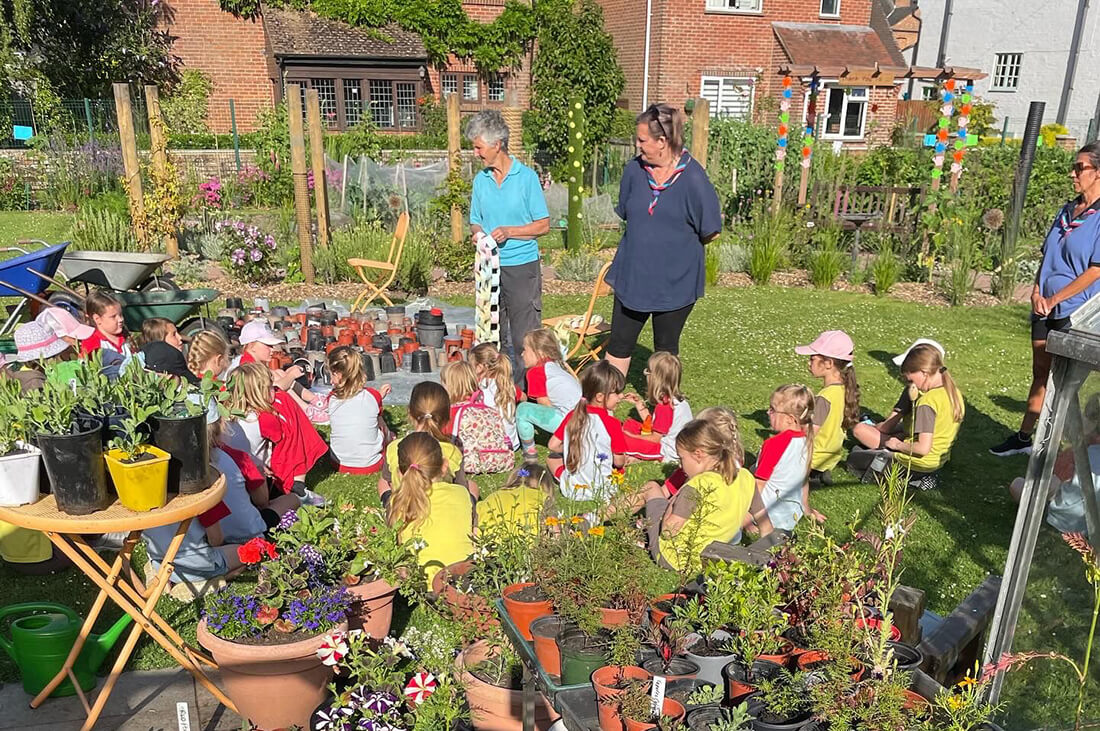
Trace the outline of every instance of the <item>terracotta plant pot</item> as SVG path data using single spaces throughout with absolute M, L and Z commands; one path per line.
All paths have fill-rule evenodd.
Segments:
M 795 662 L 798 670 L 804 672 L 812 672 L 821 666 L 832 662 L 832 658 L 825 652 L 814 650 L 808 650 L 799 654 Z M 849 674 L 854 682 L 859 682 L 866 674 L 867 668 L 855 658 L 853 656 L 852 661 L 856 665 L 856 670 Z
M 752 665 L 752 672 L 748 671 L 742 660 L 736 659 L 726 665 L 722 672 L 726 693 L 726 702 L 735 704 L 739 703 L 747 696 L 756 691 L 755 683 L 760 679 L 774 678 L 782 672 L 783 666 L 771 662 L 758 659 Z
M 204 618 L 198 625 L 197 636 L 199 643 L 210 652 L 217 663 L 227 695 L 234 701 L 241 715 L 260 728 L 269 729 L 284 728 L 296 725 L 308 729 L 312 712 L 327 697 L 327 685 L 333 677 L 333 669 L 323 664 L 316 653 L 325 635 L 321 634 L 307 639 L 282 645 L 244 645 L 220 639 L 208 632 Z M 345 622 L 334 630 L 343 632 L 348 629 Z
M 606 628 L 610 628 L 627 625 L 630 621 L 629 611 L 625 609 L 600 608 L 602 626 Z
M 454 581 L 472 569 L 473 563 L 469 561 L 461 561 L 441 569 L 433 578 L 432 590 L 445 605 L 449 607 L 456 619 L 471 621 L 483 629 L 500 625 L 495 610 L 485 598 L 472 594 L 468 594 L 455 589 Z
M 905 698 L 903 705 L 903 709 L 908 710 L 913 717 L 927 717 L 931 712 L 931 703 L 926 699 L 914 691 L 907 689 L 903 691 Z
M 651 624 L 655 625 L 659 625 L 666 617 L 671 616 L 670 612 L 658 608 L 656 605 L 662 602 L 679 600 L 684 602 L 689 598 L 687 594 L 679 593 L 672 593 L 670 594 L 664 594 L 654 598 L 649 607 L 649 616 Z
M 699 666 L 689 659 L 682 657 L 673 657 L 666 666 L 659 658 L 655 656 L 644 662 L 642 666 L 651 675 L 664 677 L 669 681 L 681 679 L 695 679 L 699 670 Z
M 533 639 L 530 628 L 531 622 L 539 617 L 552 613 L 552 602 L 548 599 L 529 601 L 520 600 L 513 597 L 520 592 L 537 585 L 529 582 L 510 585 L 502 591 L 503 605 L 522 636 L 529 641 Z
M 882 624 L 881 619 L 875 618 L 857 618 L 854 625 L 858 628 L 869 627 L 873 629 L 879 629 Z M 899 642 L 902 640 L 902 631 L 895 625 L 891 624 L 890 631 L 890 641 Z
M 618 699 L 624 694 L 625 688 L 619 686 L 629 680 L 649 681 L 651 674 L 638 666 L 605 666 L 593 671 L 591 681 L 596 693 L 599 723 L 601 731 L 621 731 L 623 726 Z
M 547 674 L 554 677 L 559 677 L 561 672 L 561 660 L 557 642 L 557 636 L 563 624 L 562 618 L 556 615 L 550 614 L 531 621 L 530 628 L 535 655 L 539 663 Z
M 460 681 L 465 688 L 473 727 L 477 731 L 522 731 L 523 695 L 522 690 L 497 687 L 485 682 L 469 671 L 479 663 L 493 656 L 493 649 L 483 639 L 464 649 L 455 660 L 455 666 Z M 535 727 L 540 731 L 547 731 L 556 717 L 545 697 L 540 695 L 535 705 Z
M 371 638 L 380 639 L 388 635 L 392 622 L 394 598 L 398 589 L 382 579 L 346 587 L 353 600 L 348 612 L 349 628 L 354 629 L 363 629 Z
M 777 645 L 778 649 L 774 652 L 760 654 L 756 659 L 770 661 L 788 668 L 791 664 L 791 659 L 795 650 L 793 643 L 784 638 L 777 638 Z
M 461 330 L 459 334 L 461 338 L 462 347 L 468 350 L 473 347 L 474 331 L 473 329 L 466 328 Z
M 679 702 L 666 697 L 663 702 L 661 715 L 671 717 L 682 722 L 686 714 L 684 707 Z M 656 724 L 648 721 L 643 722 L 628 718 L 624 718 L 625 731 L 647 731 L 656 728 Z

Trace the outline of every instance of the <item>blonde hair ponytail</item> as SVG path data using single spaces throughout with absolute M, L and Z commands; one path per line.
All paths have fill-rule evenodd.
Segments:
M 695 420 L 707 421 L 712 424 L 725 442 L 738 468 L 744 463 L 744 451 L 741 439 L 738 420 L 733 411 L 726 407 L 719 406 L 705 408 L 696 415 Z M 734 477 L 738 470 L 733 470 Z
M 207 329 L 199 332 L 192 336 L 187 351 L 187 367 L 197 377 L 201 378 L 206 374 L 200 371 L 213 357 L 221 355 L 228 359 L 229 349 L 229 344 L 221 334 L 215 330 Z M 216 377 L 221 374 L 212 374 Z
M 510 359 L 499 352 L 495 346 L 490 343 L 481 343 L 473 348 L 470 352 L 470 359 L 475 365 L 484 367 L 496 385 L 495 405 L 506 422 L 514 421 L 516 405 L 516 396 L 511 363 Z
M 394 491 L 390 500 L 387 521 L 393 527 L 418 527 L 428 516 L 430 509 L 430 496 L 432 484 L 445 474 L 443 456 L 439 442 L 428 433 L 413 433 L 403 438 L 398 446 L 398 469 L 402 476 L 400 488 Z
M 773 397 L 778 403 L 777 411 L 787 414 L 793 417 L 805 435 L 807 455 L 807 470 L 812 462 L 813 452 L 813 440 L 811 436 L 813 428 L 814 405 L 815 397 L 811 389 L 802 384 L 788 384 L 778 387 L 773 393 Z
M 439 441 L 445 441 L 449 438 L 441 431 L 450 419 L 450 399 L 446 390 L 441 384 L 431 381 L 422 381 L 414 386 L 411 392 L 408 409 L 409 419 L 417 430 L 426 432 Z
M 962 421 L 965 413 L 965 406 L 962 396 L 942 359 L 940 351 L 932 345 L 922 344 L 911 349 L 904 359 L 900 369 L 902 373 L 909 374 L 919 372 L 931 375 L 937 372 L 942 375 L 943 385 L 951 403 L 953 420 L 957 423 Z
M 621 393 L 625 387 L 625 375 L 607 360 L 601 360 L 585 368 L 580 375 L 582 397 L 578 402 L 566 427 L 565 432 L 567 451 L 566 467 L 569 472 L 576 472 L 584 455 L 584 439 L 587 429 L 588 418 L 587 407 L 599 395 L 607 396 L 611 394 Z M 587 459 L 594 459 L 596 455 L 587 455 Z

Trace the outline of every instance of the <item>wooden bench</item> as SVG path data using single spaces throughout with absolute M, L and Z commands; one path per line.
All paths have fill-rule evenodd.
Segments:
M 989 576 L 967 597 L 920 643 L 919 648 L 925 656 L 922 670 L 942 685 L 949 687 L 974 669 L 975 663 L 980 656 L 983 637 L 991 621 L 1001 584 L 1001 576 Z
M 850 231 L 867 230 L 907 233 L 915 232 L 919 219 L 919 211 L 924 195 L 922 187 L 872 186 L 852 186 L 842 185 L 837 188 L 832 205 L 832 217 L 841 223 L 843 228 Z

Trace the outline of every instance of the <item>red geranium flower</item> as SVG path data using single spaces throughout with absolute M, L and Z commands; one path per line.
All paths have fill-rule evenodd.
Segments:
M 256 564 L 261 562 L 265 556 L 270 559 L 274 559 L 278 557 L 275 544 L 265 540 L 260 537 L 256 537 L 239 547 L 238 551 L 238 555 L 241 561 L 246 564 Z

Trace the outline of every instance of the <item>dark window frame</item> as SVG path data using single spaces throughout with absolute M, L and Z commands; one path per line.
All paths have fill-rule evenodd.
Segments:
M 391 68 L 381 67 L 346 67 L 303 63 L 285 66 L 283 89 L 285 99 L 285 84 L 298 83 L 305 90 L 311 88 L 310 78 L 330 79 L 335 83 L 336 97 L 336 123 L 327 128 L 337 131 L 348 131 L 346 116 L 344 80 L 358 81 L 363 105 L 360 120 L 366 119 L 373 120 L 370 104 L 370 81 L 389 81 L 393 103 L 394 127 L 379 127 L 380 131 L 405 132 L 419 131 L 422 127 L 422 119 L 417 106 L 414 125 L 401 125 L 397 113 L 397 84 L 414 84 L 415 99 L 421 98 L 425 92 L 425 81 L 420 77 L 419 66 L 414 68 L 400 67 Z

